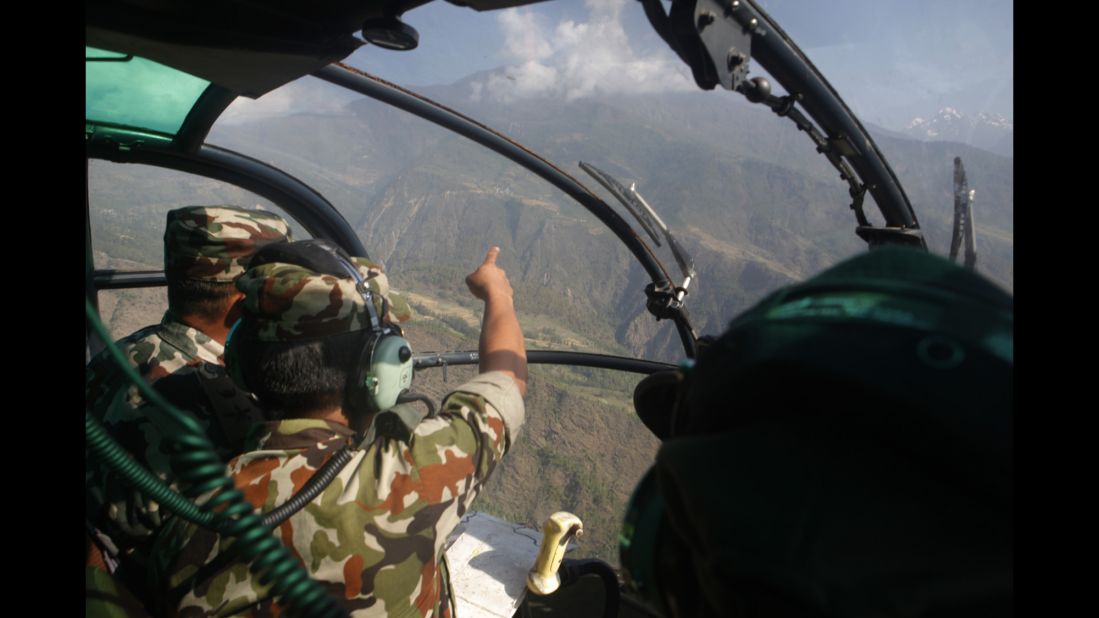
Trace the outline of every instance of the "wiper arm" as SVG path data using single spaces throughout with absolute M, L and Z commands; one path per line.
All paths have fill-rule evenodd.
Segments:
M 635 218 L 659 248 L 662 244 L 653 228 L 658 228 L 665 238 L 676 261 L 688 283 L 696 274 L 693 260 L 676 240 L 668 227 L 651 206 L 636 189 L 636 182 L 627 188 L 611 176 L 592 165 L 581 161 L 579 166 L 610 192 Z M 681 287 L 686 288 L 687 282 Z
M 662 246 L 659 238 L 653 229 L 655 224 L 653 217 L 661 226 L 666 228 L 649 206 L 636 199 L 636 192 L 627 189 L 615 179 L 592 165 L 582 161 L 578 165 L 600 184 L 604 187 L 630 212 L 653 241 L 658 247 Z
M 661 318 L 671 314 L 672 310 L 682 311 L 683 300 L 691 283 L 697 276 L 692 259 L 674 237 L 666 224 L 636 189 L 636 183 L 632 183 L 628 189 L 610 175 L 585 162 L 579 162 L 580 167 L 610 192 L 629 211 L 658 246 L 662 246 L 654 228 L 658 228 L 666 240 L 676 262 L 684 276 L 684 280 L 679 286 L 672 288 L 670 284 L 662 286 L 650 285 L 646 287 L 646 293 L 649 297 L 648 305 L 651 312 Z
M 692 278 L 696 276 L 693 260 L 676 240 L 668 227 L 636 189 L 636 183 L 632 183 L 628 191 L 656 222 L 661 229 L 668 243 L 672 254 L 686 279 L 682 287 L 686 288 Z
M 954 220 L 950 256 L 951 261 L 956 261 L 959 250 L 964 240 L 965 247 L 964 266 L 971 270 L 975 270 L 977 257 L 972 207 L 975 191 L 968 188 L 965 169 L 960 157 L 954 157 Z

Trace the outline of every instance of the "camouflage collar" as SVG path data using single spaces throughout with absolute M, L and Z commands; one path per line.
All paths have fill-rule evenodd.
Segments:
M 321 443 L 352 438 L 355 434 L 347 425 L 321 419 L 302 419 L 298 418 L 264 422 L 254 427 L 247 441 L 245 451 L 262 450 L 290 451 L 303 450 L 315 447 Z
M 186 356 L 196 358 L 201 361 L 223 365 L 224 345 L 198 330 L 183 323 L 169 311 L 164 314 L 157 335 L 166 343 L 184 352 Z

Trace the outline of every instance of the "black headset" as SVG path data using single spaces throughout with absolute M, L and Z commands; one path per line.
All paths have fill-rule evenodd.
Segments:
M 324 239 L 311 239 L 297 242 L 279 242 L 266 245 L 255 254 L 249 263 L 249 268 L 275 262 L 298 265 L 322 274 L 354 279 L 357 291 L 363 298 L 369 324 L 369 334 L 361 352 L 359 361 L 349 379 L 347 396 L 351 407 L 364 412 L 380 412 L 393 407 L 400 396 L 410 388 L 413 374 L 412 349 L 398 325 L 382 320 L 375 309 L 372 292 L 350 256 L 342 248 Z M 251 391 L 239 360 L 238 346 L 240 337 L 235 335 L 244 320 L 239 320 L 230 331 L 226 344 L 226 366 L 234 382 L 245 391 Z M 382 298 L 383 316 L 388 301 Z

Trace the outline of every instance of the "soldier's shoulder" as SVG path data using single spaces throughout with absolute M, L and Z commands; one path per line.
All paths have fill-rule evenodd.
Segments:
M 118 343 L 124 345 L 128 345 L 154 337 L 157 337 L 164 326 L 161 322 L 144 327 L 119 340 Z
M 143 343 L 159 342 L 161 333 L 164 328 L 164 324 L 153 324 L 140 329 L 116 342 L 117 345 L 124 350 L 131 350 Z
M 115 346 L 128 358 L 135 364 L 139 363 L 141 356 L 148 356 L 155 348 L 155 343 L 161 328 L 161 324 L 153 324 L 138 330 L 133 333 L 114 342 Z M 93 375 L 100 375 L 117 371 L 117 366 L 109 350 L 103 349 L 90 360 L 87 366 L 89 377 Z

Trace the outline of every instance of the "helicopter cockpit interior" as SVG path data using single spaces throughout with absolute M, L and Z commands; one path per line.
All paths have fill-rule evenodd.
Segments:
M 528 323 L 528 363 L 547 370 L 536 378 L 561 388 L 542 395 L 538 405 L 585 408 L 592 401 L 604 406 L 608 389 L 631 393 L 639 379 L 688 369 L 725 326 L 728 316 L 697 318 L 691 302 L 701 285 L 727 290 L 726 283 L 707 280 L 699 255 L 758 256 L 720 243 L 722 228 L 707 236 L 704 224 L 680 225 L 657 200 L 643 197 L 652 187 L 603 147 L 582 143 L 577 160 L 555 161 L 520 142 L 530 130 L 513 121 L 499 128 L 473 104 L 467 112 L 351 65 L 346 58 L 364 47 L 386 53 L 415 54 L 421 39 L 412 17 L 431 0 L 194 3 L 181 0 L 86 0 L 86 10 L 86 361 L 103 352 L 123 333 L 110 324 L 124 294 L 163 290 L 167 278 L 148 256 L 159 249 L 159 230 L 130 241 L 147 247 L 105 258 L 104 246 L 120 246 L 125 225 L 104 243 L 103 214 L 124 190 L 123 179 L 202 189 L 215 183 L 286 217 L 299 237 L 330 240 L 351 255 L 377 257 L 394 266 L 389 277 L 427 326 L 412 363 L 430 393 L 444 393 L 452 377 L 477 365 L 475 314 L 455 304 L 442 284 L 429 295 L 406 291 L 400 275 L 408 272 L 408 289 L 454 275 L 453 256 L 417 236 L 416 249 L 398 247 L 379 227 L 399 222 L 392 205 L 432 200 L 408 192 L 407 170 L 394 168 L 384 180 L 347 180 L 349 167 L 376 156 L 339 141 L 340 152 L 310 166 L 306 179 L 258 139 L 250 142 L 217 125 L 238 98 L 260 99 L 292 83 L 308 83 L 340 88 L 379 129 L 369 136 L 401 158 L 405 142 L 419 145 L 407 159 L 428 170 L 417 182 L 425 185 L 454 173 L 448 163 L 469 154 L 470 166 L 517 168 L 536 193 L 521 194 L 515 172 L 486 172 L 493 182 L 461 180 L 440 190 L 499 199 L 498 228 L 470 219 L 488 230 L 513 234 L 512 248 L 519 252 L 522 240 L 552 235 L 554 226 L 601 248 L 597 258 L 615 262 L 624 276 L 621 288 L 601 292 L 599 277 L 569 277 L 569 268 L 583 268 L 584 256 L 555 269 L 519 266 L 543 312 Z M 826 183 L 845 203 L 831 205 L 830 222 L 843 221 L 844 235 L 871 249 L 898 247 L 927 253 L 930 243 L 899 178 L 873 136 L 807 55 L 756 0 L 641 0 L 631 4 L 686 70 L 695 90 L 716 90 L 783 126 L 820 167 L 807 190 Z M 659 412 L 641 419 L 629 404 L 629 420 L 571 417 L 531 445 L 531 462 L 503 475 L 496 486 L 501 493 L 536 476 L 545 502 L 580 492 L 606 529 L 621 522 L 623 514 L 608 496 L 625 493 L 640 501 L 653 491 L 651 484 L 636 486 L 652 452 L 629 461 L 638 469 L 617 483 L 592 478 L 588 470 L 606 462 L 554 451 L 553 441 L 577 442 L 585 424 L 603 424 L 610 435 L 639 430 L 644 439 L 623 438 L 622 449 L 655 448 L 670 417 Z M 623 533 L 614 528 L 597 556 L 604 561 L 566 560 L 562 572 L 566 588 L 580 579 L 601 591 L 590 615 L 704 615 L 701 607 L 668 607 L 669 597 L 636 588 L 651 572 L 611 569 Z M 562 326 L 541 315 L 563 314 L 584 303 L 573 297 L 602 294 L 630 311 L 632 321 L 615 327 L 593 326 L 582 313 Z M 293 615 L 343 615 L 317 592 L 289 576 L 292 566 L 277 566 L 289 582 L 274 584 Z M 218 513 L 162 492 L 165 506 L 188 520 L 221 527 L 235 503 Z M 794 281 L 793 271 L 759 257 L 758 265 L 737 270 L 741 282 L 766 281 Z M 491 14 L 535 3 L 525 0 L 449 0 L 454 8 Z M 519 615 L 570 615 L 570 598 L 562 602 L 506 606 Z M 399 131 L 410 121 L 449 131 L 461 147 Z M 88 419 L 89 450 L 123 460 L 104 431 Z M 200 431 L 183 410 L 172 410 L 173 423 L 202 449 Z M 576 554 L 575 526 L 560 518 L 554 542 Z M 486 502 L 502 520 L 530 517 L 490 494 Z M 284 549 L 268 548 L 254 552 L 270 565 L 293 563 Z M 805 263 L 827 262 L 831 254 L 816 254 L 802 242 L 797 256 Z M 229 482 L 207 472 L 189 479 L 199 486 Z M 612 374 L 604 387 L 585 387 L 581 377 Z M 558 156 L 572 137 L 541 139 Z M 233 533 L 257 535 L 263 522 L 239 523 Z M 523 208 L 549 214 L 550 224 L 524 218 Z M 631 511 L 629 526 L 644 527 L 645 510 Z M 345 203 L 352 199 L 369 202 L 370 208 L 350 213 Z M 305 159 L 314 153 L 312 142 L 289 156 Z M 605 332 L 606 346 L 580 343 Z M 304 120 L 286 130 L 320 131 Z M 418 222 L 413 213 L 400 223 L 402 233 Z M 459 608 L 460 615 L 504 615 Z M 209 454 L 195 454 L 204 464 L 219 465 Z M 460 243 L 441 232 L 441 247 Z M 483 249 L 475 243 L 459 250 L 472 255 Z M 111 211 L 110 225 L 131 215 Z M 712 165 L 685 156 L 683 165 Z M 760 178 L 773 173 L 765 166 L 755 170 Z

